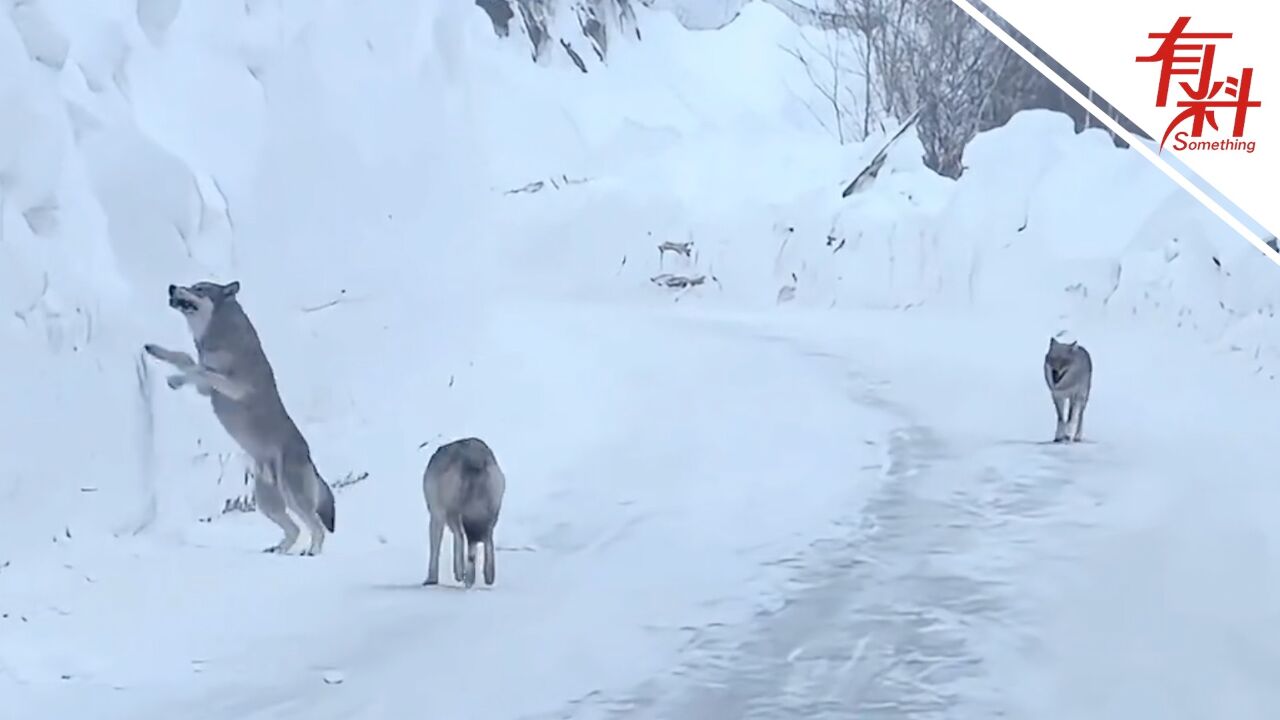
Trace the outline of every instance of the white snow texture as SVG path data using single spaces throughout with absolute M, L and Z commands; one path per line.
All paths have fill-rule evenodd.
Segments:
M 500 38 L 474 3 L 409 0 L 0 0 L 0 705 L 21 720 L 68 718 L 731 718 L 1272 718 L 1280 696 L 1270 673 L 1280 659 L 1276 499 L 1269 455 L 1280 364 L 1276 268 L 1136 154 L 1049 111 L 1025 112 L 971 142 L 959 181 L 927 171 L 912 133 L 895 145 L 875 181 L 847 199 L 840 192 L 896 128 L 842 147 L 822 125 L 823 102 L 789 54 L 802 30 L 770 3 L 632 2 L 643 39 L 613 37 L 605 60 L 583 51 L 584 74 L 561 52 L 531 63 L 526 38 Z M 337 488 L 337 530 L 318 558 L 261 555 L 279 531 L 258 513 L 223 512 L 248 496 L 243 456 L 196 393 L 171 391 L 143 343 L 191 350 L 187 325 L 166 303 L 167 284 L 234 280 L 321 473 Z M 435 446 L 473 434 L 493 446 L 507 477 L 495 586 L 424 588 L 427 528 L 420 473 Z M 1053 411 L 1040 368 L 1049 337 L 1063 333 L 1090 348 L 1097 373 L 1082 444 L 1052 445 Z M 689 289 L 659 286 L 661 274 L 705 280 Z M 688 257 L 657 245 L 693 242 Z

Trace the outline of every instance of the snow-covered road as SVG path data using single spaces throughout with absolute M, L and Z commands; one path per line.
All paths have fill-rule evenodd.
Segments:
M 1262 677 L 1280 652 L 1276 636 L 1277 540 L 1264 499 L 1272 492 L 1266 419 L 1277 398 L 1274 384 L 1250 372 L 1249 359 L 1207 352 L 1172 335 L 1121 324 L 1082 327 L 1099 369 L 1087 443 L 1067 447 L 1049 443 L 1053 416 L 1037 365 L 1047 337 L 1020 318 L 890 313 L 796 319 L 772 326 L 772 338 L 802 353 L 840 357 L 850 368 L 851 403 L 884 411 L 892 418 L 871 500 L 835 534 L 775 561 L 790 568 L 786 603 L 739 626 L 706 628 L 685 651 L 677 669 L 621 695 L 597 698 L 584 709 L 553 718 L 1057 718 L 1213 718 L 1229 707 L 1233 717 L 1270 718 L 1280 693 Z
M 893 391 L 854 378 L 850 401 L 889 411 L 898 422 L 882 441 L 876 493 L 859 514 L 844 519 L 842 533 L 819 540 L 803 551 L 775 560 L 792 571 L 787 602 L 742 626 L 704 630 L 686 654 L 680 673 L 687 683 L 669 687 L 651 682 L 623 700 L 610 701 L 614 709 L 635 706 L 605 717 L 670 718 L 982 718 L 1009 717 L 1008 696 L 997 682 L 1002 660 L 1032 640 L 1027 586 L 1032 574 L 1060 557 L 1061 546 L 1076 537 L 1095 502 L 1073 481 L 1082 471 L 1097 473 L 1107 450 L 1095 444 L 1067 447 L 1032 439 L 1015 439 L 978 448 L 960 446 L 886 399 Z
M 477 339 L 476 369 L 452 389 L 466 395 L 470 427 L 439 416 L 430 430 L 449 435 L 478 431 L 494 446 L 510 480 L 500 531 L 498 583 L 493 590 L 424 589 L 425 525 L 419 478 L 429 450 L 394 444 L 363 448 L 364 456 L 382 456 L 369 480 L 339 494 L 338 531 L 320 559 L 278 558 L 258 554 L 276 531 L 257 516 L 227 518 L 191 530 L 184 546 L 160 547 L 139 541 L 126 547 L 66 548 L 64 588 L 29 567 L 31 586 L 12 600 L 28 621 L 0 624 L 0 657 L 20 684 L 4 690 L 35 718 L 65 717 L 73 708 L 94 707 L 96 717 L 400 717 L 400 709 L 430 705 L 444 717 L 507 718 L 548 709 L 597 689 L 620 690 L 665 670 L 698 629 L 711 622 L 741 622 L 782 598 L 786 569 L 767 561 L 797 552 L 856 513 L 876 483 L 877 440 L 887 427 L 882 413 L 847 401 L 842 363 L 810 359 L 742 333 L 718 332 L 672 314 L 525 306 L 494 310 Z M 360 409 L 366 421 L 398 438 L 394 402 L 407 400 L 394 389 Z M 61 598 L 55 613 L 38 606 L 54 594 Z M 6 578 L 18 583 L 28 568 L 17 567 Z
M 339 530 L 320 559 L 260 556 L 274 529 L 254 515 L 225 519 L 191 531 L 183 544 L 66 545 L 61 578 L 15 565 L 1 578 L 21 588 L 0 611 L 0 693 L 32 720 L 82 715 L 90 707 L 95 718 L 401 718 L 427 709 L 442 718 L 1045 717 L 1130 718 L 1159 702 L 1162 718 L 1200 717 L 1213 696 L 1195 677 L 1247 681 L 1229 664 L 1240 648 L 1222 646 L 1220 656 L 1182 652 L 1207 637 L 1226 637 L 1269 659 L 1277 643 L 1241 631 L 1275 613 L 1259 598 L 1277 573 L 1248 562 L 1266 556 L 1265 513 L 1247 502 L 1266 454 L 1248 420 L 1265 411 L 1270 395 L 1251 377 L 1232 383 L 1230 360 L 1188 352 L 1174 358 L 1156 337 L 1081 331 L 1100 368 L 1084 445 L 1044 445 L 1053 416 L 1038 370 L 1045 337 L 1038 327 L 914 313 L 753 317 L 671 307 L 663 310 L 553 305 L 495 306 L 479 338 L 475 372 L 456 387 L 473 417 L 466 431 L 439 417 L 440 434 L 483 433 L 510 477 L 495 589 L 419 588 L 425 568 L 425 524 L 418 477 L 428 451 L 393 443 L 363 450 L 380 458 L 368 481 L 339 494 Z M 1188 618 L 1206 571 L 1237 614 Z M 1259 682 L 1236 694 L 1238 718 L 1259 717 L 1280 693 Z M 396 392 L 360 408 L 364 421 L 394 437 Z M 1232 426 L 1178 407 L 1209 407 L 1232 402 Z M 1118 673 L 1128 682 L 1081 692 Z M 1146 669 L 1154 656 L 1182 660 Z M 1190 523 L 1191 512 L 1226 522 Z M 1192 678 L 1170 687 L 1170 672 Z

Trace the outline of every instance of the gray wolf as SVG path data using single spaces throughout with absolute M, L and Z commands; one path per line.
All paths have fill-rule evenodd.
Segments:
M 169 305 L 183 314 L 194 339 L 198 360 L 185 353 L 150 344 L 143 347 L 147 353 L 178 370 L 166 380 L 172 390 L 191 384 L 199 394 L 209 398 L 215 415 L 225 430 L 253 461 L 255 480 L 254 496 L 258 509 L 285 532 L 281 541 L 263 552 L 288 553 L 298 539 L 299 527 L 290 517 L 289 510 L 299 517 L 310 533 L 310 543 L 304 555 L 320 554 L 326 533 L 335 531 L 334 494 L 315 468 L 309 445 L 287 412 L 278 393 L 274 372 L 261 346 L 257 332 L 238 301 L 239 281 L 223 285 L 201 281 L 189 287 L 168 286 Z
M 423 585 L 438 585 L 440 550 L 445 526 L 451 530 L 452 538 L 454 579 L 469 588 L 475 584 L 476 545 L 484 545 L 484 580 L 486 585 L 494 585 L 496 569 L 493 533 L 498 519 L 505 490 L 505 477 L 488 445 L 478 438 L 466 438 L 442 445 L 431 455 L 423 475 L 423 490 L 430 519 L 429 532 L 430 538 L 428 575 Z
M 1083 416 L 1089 399 L 1093 369 L 1091 357 L 1088 351 L 1076 342 L 1064 343 L 1051 336 L 1049 347 L 1044 359 L 1043 368 L 1045 380 L 1051 393 L 1057 417 L 1057 425 L 1054 442 L 1065 442 L 1069 439 L 1076 442 L 1081 440 Z

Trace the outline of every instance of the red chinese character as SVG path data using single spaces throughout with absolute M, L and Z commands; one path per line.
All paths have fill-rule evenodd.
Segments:
M 1153 55 L 1136 57 L 1137 62 L 1161 62 L 1160 81 L 1157 94 L 1157 107 L 1166 107 L 1170 82 L 1174 75 L 1199 75 L 1197 93 L 1202 97 L 1208 96 L 1215 47 L 1214 43 L 1181 42 L 1188 39 L 1212 39 L 1231 38 L 1233 33 L 1185 33 L 1190 20 L 1189 16 L 1179 17 L 1168 33 L 1150 33 L 1149 38 L 1162 40 L 1161 44 Z M 1179 55 L 1180 52 L 1195 53 Z M 1188 87 L 1186 83 L 1182 83 L 1184 88 Z
M 1235 116 L 1232 136 L 1237 138 L 1242 137 L 1248 108 L 1261 106 L 1261 101 L 1249 100 L 1253 68 L 1244 68 L 1239 78 L 1229 76 L 1224 84 L 1220 81 L 1212 83 L 1211 87 L 1204 87 L 1192 89 L 1188 83 L 1179 83 L 1190 99 L 1177 102 L 1178 107 L 1185 108 L 1169 125 L 1161 142 L 1161 149 L 1174 128 L 1190 117 L 1193 122 L 1191 133 L 1192 137 L 1200 137 L 1206 120 L 1214 130 L 1219 130 L 1215 115 L 1216 108 L 1234 108 Z M 1223 90 L 1231 99 L 1213 100 Z

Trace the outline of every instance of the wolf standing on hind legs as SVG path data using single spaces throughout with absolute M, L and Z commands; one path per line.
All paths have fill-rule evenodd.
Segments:
M 145 346 L 146 353 L 178 369 L 166 382 L 172 390 L 190 384 L 203 396 L 209 397 L 218 421 L 254 463 L 256 506 L 283 530 L 284 539 L 264 552 L 287 553 L 298 540 L 299 527 L 290 517 L 289 510 L 299 517 L 310 533 L 310 544 L 304 555 L 320 554 L 327 531 L 332 533 L 336 524 L 333 493 L 314 466 L 308 444 L 285 409 L 278 392 L 273 370 L 265 355 L 255 329 L 235 297 L 241 287 L 237 281 L 224 285 L 201 281 L 189 287 L 168 286 L 169 305 L 183 314 L 195 341 L 198 362 L 185 353 L 150 344 Z
M 1057 417 L 1057 426 L 1053 442 L 1080 441 L 1084 412 L 1088 402 L 1091 387 L 1092 371 L 1091 357 L 1087 350 L 1076 342 L 1063 343 L 1051 337 L 1049 348 L 1044 359 L 1043 368 L 1046 382 L 1050 390 Z
M 442 445 L 433 453 L 424 472 L 423 489 L 429 515 L 429 569 L 424 585 L 438 585 L 439 558 L 444 528 L 448 527 L 452 534 L 453 562 L 453 577 L 469 588 L 475 584 L 476 545 L 484 544 L 484 579 L 486 585 L 494 585 L 496 571 L 493 533 L 497 522 L 505 489 L 505 478 L 490 448 L 481 439 L 467 438 Z

